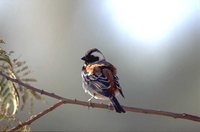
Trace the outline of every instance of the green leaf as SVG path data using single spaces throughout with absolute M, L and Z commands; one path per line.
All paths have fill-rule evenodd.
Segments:
M 12 115 L 16 114 L 17 111 L 19 106 L 19 95 L 17 89 L 17 84 L 12 82 L 12 81 L 6 79 L 5 77 L 1 76 L 0 77 L 0 107 L 5 110 L 5 113 L 8 114 Z M 16 78 L 16 76 L 14 72 L 13 71 L 13 67 L 11 62 L 8 56 L 4 53 L 7 53 L 1 49 L 0 50 L 0 71 L 7 75 L 8 76 L 12 78 Z
M 30 90 L 32 95 L 33 95 L 36 99 L 41 100 L 42 98 L 39 94 L 34 91 Z

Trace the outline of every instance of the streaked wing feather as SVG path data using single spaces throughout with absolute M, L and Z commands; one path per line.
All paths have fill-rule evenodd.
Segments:
M 94 90 L 103 95 L 108 97 L 109 95 L 110 97 L 110 93 L 108 91 L 109 88 L 111 87 L 109 82 L 108 78 L 104 75 L 102 73 L 97 75 L 95 74 L 87 74 L 85 71 L 83 74 L 84 79 L 88 84 L 92 86 Z
M 124 97 L 124 95 L 121 88 L 119 81 L 119 78 L 115 75 L 114 77 L 116 86 L 117 86 L 122 97 Z
M 118 76 L 115 75 L 114 77 L 115 83 L 119 89 L 121 89 Z
M 101 87 L 104 89 L 108 89 L 110 86 L 109 80 L 108 79 L 105 75 L 101 74 L 98 75 L 94 74 L 90 74 L 84 73 L 83 76 L 85 79 L 85 81 L 89 82 L 92 81 L 94 83 L 98 83 L 100 85 L 101 83 Z
M 115 67 L 111 65 L 101 65 L 97 68 L 100 68 L 101 70 L 98 69 L 98 73 L 96 74 L 91 74 L 91 72 L 87 72 L 85 71 L 83 75 L 83 77 L 88 84 L 96 91 L 101 94 L 108 97 L 109 96 L 113 93 L 109 93 L 109 91 L 111 87 L 111 85 L 114 86 L 112 85 L 116 86 L 116 89 L 117 87 L 119 91 L 122 96 L 124 97 L 123 92 L 122 94 L 122 90 L 120 86 L 119 79 L 116 74 Z M 114 76 L 111 77 L 111 72 L 112 74 L 113 75 L 114 73 Z M 86 69 L 88 68 L 83 68 Z

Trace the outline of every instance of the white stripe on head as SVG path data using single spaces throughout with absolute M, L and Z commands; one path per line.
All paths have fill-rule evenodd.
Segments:
M 105 60 L 105 58 L 103 54 L 99 51 L 95 51 L 90 54 L 96 57 L 100 57 L 99 58 L 98 62 L 99 61 Z

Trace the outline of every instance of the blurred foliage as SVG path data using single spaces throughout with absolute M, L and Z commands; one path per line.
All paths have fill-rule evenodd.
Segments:
M 18 92 L 16 88 L 17 86 L 17 84 L 16 84 L 2 76 L 0 76 L 0 104 L 1 112 L 5 114 L 12 115 L 16 114 L 19 104 L 19 97 L 20 99 Z M 4 50 L 0 49 L 0 71 L 7 75 L 8 76 L 12 78 L 16 79 L 15 73 L 14 73 L 13 69 L 12 64 L 9 58 Z M 2 118 L 4 117 L 2 116 L 1 116 Z
M 4 131 L 8 130 L 12 125 L 12 127 L 20 123 L 20 121 L 16 116 L 17 112 L 22 111 L 23 111 L 25 107 L 28 103 L 30 108 L 29 112 L 33 112 L 34 103 L 34 99 L 37 99 L 42 100 L 41 96 L 37 93 L 9 80 L 2 76 L 0 76 L 0 131 Z M 21 61 L 20 58 L 11 59 L 13 55 L 14 51 L 7 52 L 1 48 L 0 49 L 0 71 L 10 77 L 16 79 L 18 79 L 23 82 L 27 83 L 36 82 L 36 79 L 27 77 L 31 72 L 25 61 Z M 21 127 L 20 131 L 31 131 L 30 126 L 26 126 L 22 128 Z M 4 41 L 0 39 L 0 43 L 5 43 Z
M 4 40 L 2 39 L 0 39 L 0 44 L 5 44 Z

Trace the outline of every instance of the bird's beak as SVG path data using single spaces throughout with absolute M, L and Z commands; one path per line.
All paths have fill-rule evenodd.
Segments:
M 80 59 L 85 61 L 86 59 L 86 57 L 85 56 Z

